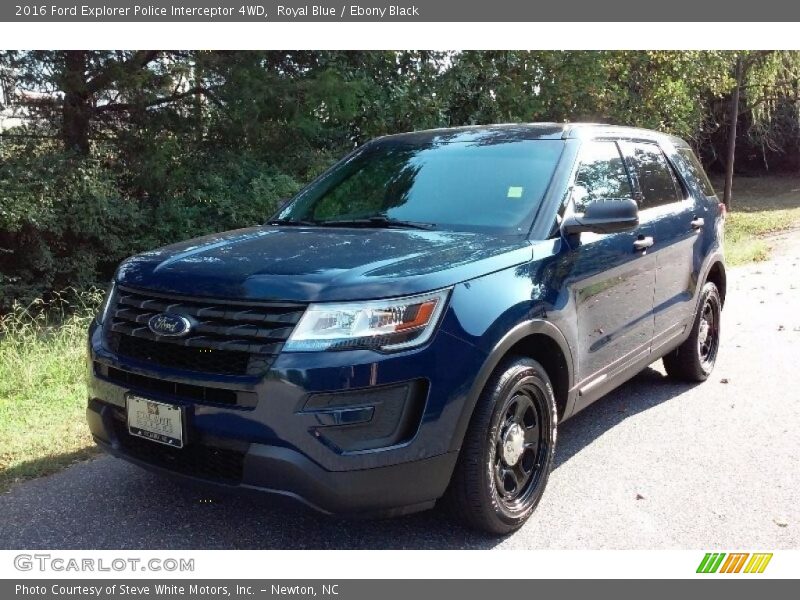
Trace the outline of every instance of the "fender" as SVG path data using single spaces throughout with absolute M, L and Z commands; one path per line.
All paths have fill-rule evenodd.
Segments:
M 700 292 L 703 286 L 708 279 L 709 272 L 715 264 L 719 263 L 722 267 L 724 276 L 727 278 L 727 271 L 725 265 L 724 256 L 720 249 L 718 247 L 705 258 L 703 266 L 700 272 L 694 294 L 695 306 L 695 310 L 693 313 L 693 319 L 699 308 Z
M 466 397 L 464 407 L 453 435 L 450 450 L 459 451 L 466 431 L 479 398 L 486 384 L 496 367 L 514 345 L 521 340 L 531 335 L 542 334 L 555 341 L 566 358 L 568 377 L 568 390 L 572 390 L 574 383 L 572 352 L 566 339 L 562 332 L 551 322 L 539 319 L 535 319 L 520 323 L 506 333 L 492 348 L 477 375 Z M 574 402 L 575 392 L 570 391 L 567 400 L 562 420 L 571 413 Z

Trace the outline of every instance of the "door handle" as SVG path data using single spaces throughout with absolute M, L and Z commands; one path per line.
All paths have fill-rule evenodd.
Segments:
M 654 241 L 653 237 L 649 236 L 646 237 L 640 236 L 639 239 L 635 240 L 633 245 L 635 250 L 640 251 L 645 250 L 653 245 Z
M 704 218 L 700 217 L 696 218 L 691 221 L 691 227 L 696 230 L 701 228 L 704 226 L 705 222 L 704 223 Z

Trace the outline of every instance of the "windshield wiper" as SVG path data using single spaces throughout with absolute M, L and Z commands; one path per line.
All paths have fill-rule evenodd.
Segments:
M 286 219 L 273 219 L 265 223 L 266 225 L 285 226 L 316 226 L 320 223 L 313 221 L 304 220 Z
M 319 221 L 317 224 L 321 226 L 336 227 L 365 227 L 388 228 L 397 228 L 427 230 L 433 229 L 436 225 L 432 223 L 410 221 L 394 219 L 383 216 L 374 216 L 366 218 Z

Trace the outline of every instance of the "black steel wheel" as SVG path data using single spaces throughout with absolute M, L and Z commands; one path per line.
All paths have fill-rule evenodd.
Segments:
M 505 534 L 517 529 L 529 518 L 542 496 L 552 465 L 556 439 L 557 416 L 555 399 L 549 378 L 543 367 L 532 359 L 515 357 L 502 363 L 487 384 L 472 417 L 448 494 L 452 506 L 458 517 L 471 526 L 493 534 Z
M 697 350 L 699 359 L 704 370 L 710 373 L 716 360 L 719 344 L 719 338 L 720 308 L 718 303 L 713 295 L 708 295 L 700 311 L 700 318 L 697 339 Z
M 690 381 L 705 381 L 714 369 L 720 346 L 720 335 L 722 302 L 715 284 L 708 282 L 702 288 L 698 305 L 698 309 L 693 326 L 688 338 L 675 350 L 664 356 L 663 362 L 668 375 L 675 378 Z
M 527 381 L 522 381 L 514 392 L 506 400 L 501 412 L 503 416 L 501 425 L 496 430 L 491 459 L 498 499 L 509 511 L 516 512 L 525 506 L 531 494 L 536 488 L 537 480 L 542 474 L 542 459 L 547 449 L 547 442 L 543 437 L 546 432 L 541 425 L 549 412 L 544 406 L 546 401 L 541 390 Z

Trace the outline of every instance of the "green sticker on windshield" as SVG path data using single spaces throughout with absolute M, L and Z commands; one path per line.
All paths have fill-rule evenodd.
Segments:
M 523 187 L 519 186 L 509 186 L 507 194 L 507 198 L 521 198 L 523 193 Z

